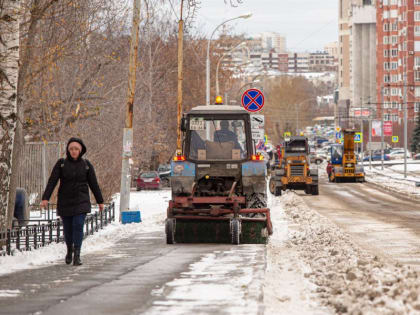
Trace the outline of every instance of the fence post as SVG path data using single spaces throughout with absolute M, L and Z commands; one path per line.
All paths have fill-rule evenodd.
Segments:
M 6 233 L 7 234 L 6 247 L 6 251 L 8 255 L 11 255 L 11 232 L 9 228 Z
M 89 216 L 91 217 L 88 219 L 90 219 L 91 229 L 91 235 L 95 234 L 94 233 L 94 225 L 93 216 Z
M 103 229 L 103 212 L 100 212 L 100 225 L 101 223 L 100 228 Z
M 60 241 L 60 222 L 61 221 L 57 220 L 57 238 L 56 242 L 59 243 Z
M 25 235 L 25 250 L 28 251 L 30 250 L 29 237 L 29 231 L 30 227 L 27 227 L 25 230 L 26 234 Z
M 41 237 L 42 247 L 46 246 L 45 245 L 45 226 L 43 223 L 41 227 L 42 231 L 42 235 Z
M 34 249 L 37 249 L 38 247 L 38 239 L 37 241 L 38 233 L 38 226 L 35 226 L 34 229 Z
M 51 220 L 49 223 L 49 243 L 51 244 L 53 241 L 53 223 Z
M 105 226 L 108 225 L 108 209 L 105 209 Z
M 20 250 L 20 245 L 21 239 L 20 239 L 22 231 L 20 226 L 18 226 L 17 231 L 16 246 L 17 249 Z

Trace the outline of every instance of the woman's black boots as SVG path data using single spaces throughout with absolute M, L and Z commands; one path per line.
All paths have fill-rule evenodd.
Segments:
M 82 263 L 80 259 L 80 248 L 74 248 L 74 254 L 73 261 L 73 265 L 76 266 L 82 265 Z
M 65 257 L 65 260 L 66 264 L 71 264 L 71 263 L 73 259 L 73 246 L 71 245 L 67 245 L 67 253 Z

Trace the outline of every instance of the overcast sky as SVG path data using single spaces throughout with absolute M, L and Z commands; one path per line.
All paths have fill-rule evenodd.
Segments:
M 324 44 L 338 40 L 338 0 L 244 0 L 238 7 L 234 8 L 229 5 L 225 5 L 224 0 L 200 0 L 201 2 L 199 11 L 196 20 L 197 25 L 203 28 L 204 33 L 210 35 L 214 28 L 226 19 L 250 12 L 254 15 L 249 19 L 244 20 L 240 19 L 230 23 L 238 33 L 244 32 L 250 35 L 254 35 L 266 31 L 276 32 L 286 36 L 287 40 L 287 48 L 291 51 L 306 51 L 323 50 Z

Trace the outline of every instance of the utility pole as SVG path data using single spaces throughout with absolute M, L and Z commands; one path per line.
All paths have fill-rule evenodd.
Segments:
M 384 107 L 384 88 L 385 87 L 381 86 L 381 112 L 380 110 L 381 118 L 381 169 L 384 170 L 384 113 L 383 115 Z
M 136 83 L 137 55 L 138 55 L 139 35 L 140 11 L 140 6 L 141 0 L 133 0 L 133 13 L 131 37 L 129 57 L 129 75 L 127 96 L 125 124 L 123 134 L 122 164 L 121 181 L 120 212 L 129 210 L 131 180 L 130 167 L 130 160 L 132 156 L 133 138 L 133 107 Z
M 407 74 L 405 70 L 404 73 L 404 99 L 403 97 L 404 107 L 404 178 L 407 178 L 407 138 L 408 134 L 407 129 L 408 120 L 407 109 Z M 405 66 L 405 61 L 404 64 Z
M 370 102 L 369 103 L 369 109 L 370 107 L 369 116 L 369 144 L 368 148 L 369 152 L 369 168 L 371 171 L 372 167 L 372 110 Z
M 182 154 L 181 127 L 182 104 L 182 100 L 183 94 L 182 96 L 183 72 L 183 14 L 183 4 L 184 0 L 181 0 L 180 16 L 178 28 L 178 79 L 177 102 L 177 154 Z

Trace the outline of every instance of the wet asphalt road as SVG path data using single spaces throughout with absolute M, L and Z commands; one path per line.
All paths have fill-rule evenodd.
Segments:
M 253 314 L 263 314 L 263 302 L 262 289 L 265 266 L 265 246 L 259 245 L 188 244 L 166 245 L 163 232 L 141 234 L 132 239 L 120 241 L 114 248 L 82 256 L 83 266 L 76 267 L 62 263 L 41 268 L 18 272 L 0 277 L 0 292 L 4 290 L 19 290 L 19 295 L 8 297 L 0 296 L 0 314 L 163 314 L 221 314 L 246 313 L 247 309 Z
M 320 195 L 316 196 L 305 195 L 299 192 L 308 206 L 333 221 L 351 236 L 361 246 L 383 257 L 398 261 L 412 266 L 420 271 L 420 203 L 386 191 L 381 190 L 368 183 L 330 183 L 323 177 L 320 184 Z

